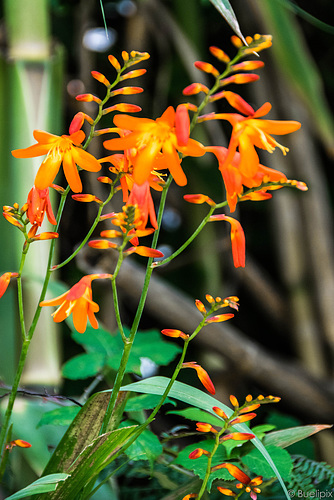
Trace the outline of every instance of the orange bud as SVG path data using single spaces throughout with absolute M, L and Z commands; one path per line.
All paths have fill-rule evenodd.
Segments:
M 216 406 L 212 408 L 215 413 L 219 416 L 224 419 L 228 419 L 228 417 L 224 411 L 218 407 L 217 408 Z
M 234 432 L 236 433 L 232 433 L 224 435 L 221 439 L 220 437 L 220 442 L 221 442 L 232 439 L 233 440 L 241 440 L 239 441 L 246 440 L 250 440 L 254 438 L 255 436 L 254 434 L 248 433 Z
M 211 198 L 206 195 L 202 194 L 191 194 L 187 195 L 184 195 L 184 198 L 187 202 L 195 204 L 202 204 L 206 202 L 207 203 L 211 206 L 215 206 L 216 204 Z
M 207 301 L 211 304 L 215 303 L 215 299 L 209 294 L 205 294 L 207 295 L 205 296 Z
M 134 112 L 139 112 L 143 109 L 141 107 L 133 104 L 121 103 L 120 103 L 104 109 L 103 112 L 104 115 L 114 111 L 125 112 L 131 113 Z
M 74 194 L 76 195 L 72 195 L 72 197 L 75 201 L 86 202 L 90 202 L 94 201 L 100 204 L 104 203 L 94 195 L 90 194 Z
M 192 498 L 196 498 L 199 496 L 196 494 L 193 493 L 189 494 L 182 498 L 184 499 L 181 500 L 190 500 Z
M 194 64 L 195 67 L 200 70 L 207 73 L 211 74 L 216 77 L 220 76 L 219 75 L 219 71 L 212 65 L 208 63 L 201 61 L 196 61 Z
M 246 73 L 244 74 L 236 74 L 222 80 L 221 79 L 220 85 L 223 86 L 234 83 L 235 84 L 243 84 L 248 83 L 259 80 L 259 75 L 252 73 Z
M 207 423 L 198 422 L 197 424 L 196 422 L 196 430 L 200 432 L 210 432 L 217 433 L 217 430 L 212 427 L 213 426 Z
M 129 72 L 121 76 L 120 81 L 122 81 L 124 80 L 138 77 L 146 73 L 147 70 L 145 69 L 138 69 Z
M 237 494 L 231 490 L 223 487 L 219 487 L 219 486 L 217 487 L 218 491 L 227 496 L 235 496 L 233 497 L 237 496 Z
M 135 247 L 131 247 L 124 252 L 125 254 L 129 254 L 136 253 L 139 255 L 146 257 L 159 258 L 164 257 L 164 255 L 161 251 L 144 246 L 133 246 Z
M 129 60 L 129 55 L 127 51 L 122 51 L 122 57 L 125 63 Z
M 121 68 L 120 64 L 116 58 L 112 55 L 110 55 L 109 54 L 108 59 L 110 63 L 116 70 L 117 71 L 119 71 Z
M 234 314 L 230 313 L 226 313 L 228 314 L 222 314 L 214 316 L 213 316 L 205 321 L 207 324 L 212 323 L 214 323 L 226 321 L 234 317 Z
M 150 54 L 146 52 L 132 51 L 130 53 L 131 58 L 137 60 L 132 62 L 138 62 L 146 60 L 149 58 L 150 58 Z
M 11 442 L 16 444 L 14 445 L 24 448 L 30 448 L 32 446 L 29 442 L 19 439 L 13 441 Z
M 222 62 L 226 63 L 227 64 L 230 60 L 229 56 L 222 50 L 219 48 L 214 46 L 210 46 L 209 49 L 212 55 L 213 55 Z
M 182 104 L 177 106 L 175 116 L 175 128 L 178 144 L 180 146 L 187 146 L 189 140 L 190 128 L 190 120 L 188 112 L 187 105 Z
M 233 395 L 230 395 L 230 399 L 229 397 L 231 403 L 235 408 L 238 407 L 239 407 L 239 403 L 237 398 Z
M 233 45 L 237 48 L 241 48 L 244 45 L 241 39 L 238 37 L 234 35 L 231 36 L 231 41 Z
M 246 413 L 254 410 L 260 407 L 260 404 L 254 404 L 243 408 L 240 410 L 240 414 Z
M 205 388 L 212 394 L 215 394 L 215 389 L 213 384 L 207 372 L 199 365 L 195 362 L 188 362 L 182 364 L 182 368 L 193 368 L 196 370 L 198 377 L 202 383 Z
M 115 230 L 105 230 L 101 232 L 100 235 L 103 238 L 114 238 L 122 236 L 122 232 Z
M 34 241 L 44 240 L 53 239 L 57 239 L 59 236 L 60 235 L 56 232 L 44 232 L 40 234 L 32 237 L 30 238 Z M 29 237 L 29 232 L 28 235 Z
M 234 425 L 238 423 L 242 423 L 251 420 L 257 416 L 255 413 L 248 413 L 248 414 L 240 416 L 237 417 L 231 420 L 230 423 L 232 425 Z
M 185 340 L 189 338 L 189 335 L 188 335 L 183 332 L 179 330 L 173 329 L 164 329 L 160 332 L 164 335 L 174 338 L 181 338 Z
M 11 223 L 13 225 L 20 228 L 21 229 L 23 229 L 23 225 L 18 221 L 16 217 L 9 213 L 5 212 L 3 212 L 3 215 L 7 221 Z
M 81 102 L 95 102 L 98 104 L 102 103 L 101 99 L 100 99 L 92 94 L 88 93 L 86 94 L 80 94 L 76 96 L 76 100 L 80 101 Z
M 88 246 L 94 248 L 100 249 L 117 248 L 118 245 L 115 243 L 110 242 L 106 240 L 92 240 L 88 242 Z
M 206 94 L 210 93 L 209 92 L 209 88 L 206 86 L 200 83 L 192 83 L 183 90 L 183 95 L 193 95 L 203 92 Z
M 108 80 L 104 75 L 97 71 L 91 71 L 91 73 L 92 77 L 98 81 L 103 84 L 107 87 L 111 86 L 110 85 L 110 83 Z
M 84 113 L 80 112 L 78 112 L 73 118 L 70 125 L 69 129 L 69 133 L 70 135 L 80 130 L 84 122 Z
M 204 454 L 207 455 L 211 454 L 208 451 L 201 448 L 197 448 L 189 454 L 189 458 L 191 459 L 195 459 L 200 457 Z
M 10 282 L 11 278 L 20 276 L 19 275 L 18 273 L 5 272 L 0 278 L 0 298 L 2 297 L 7 289 Z
M 225 95 L 224 96 L 232 107 L 236 109 L 240 112 L 248 116 L 252 116 L 255 112 L 253 108 L 239 95 L 236 93 L 229 91 L 225 91 Z
M 195 304 L 197 308 L 203 315 L 207 312 L 205 307 L 203 303 L 198 299 L 196 299 L 195 302 Z
M 251 71 L 257 69 L 258 69 L 264 66 L 264 62 L 260 61 L 256 61 L 252 60 L 254 61 L 244 61 L 240 63 L 234 65 L 229 68 L 233 71 L 241 71 L 239 70 Z
M 113 183 L 112 179 L 108 178 L 110 177 L 105 176 L 101 176 L 97 178 L 97 182 L 98 181 L 102 183 L 108 184 L 112 184 Z
M 111 92 L 109 97 L 113 97 L 117 95 L 128 95 L 137 94 L 143 92 L 143 88 L 139 87 L 123 87 L 121 88 Z

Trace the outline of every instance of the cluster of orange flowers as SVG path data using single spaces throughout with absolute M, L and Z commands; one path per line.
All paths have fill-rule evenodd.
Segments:
M 229 440 L 246 441 L 253 439 L 255 435 L 251 433 L 228 431 L 229 428 L 233 428 L 234 425 L 249 421 L 256 417 L 254 411 L 262 404 L 279 402 L 280 398 L 270 395 L 266 397 L 260 395 L 255 399 L 250 395 L 246 396 L 245 402 L 241 407 L 235 395 L 230 395 L 230 401 L 235 410 L 229 418 L 220 407 L 213 407 L 212 409 L 223 421 L 220 430 L 218 430 L 210 424 L 199 422 L 196 425 L 197 432 L 210 432 L 219 437 L 219 443 Z M 239 497 L 241 493 L 245 492 L 249 493 L 252 500 L 256 500 L 257 496 L 261 491 L 258 487 L 263 481 L 262 476 L 257 476 L 252 479 L 236 465 L 228 462 L 225 462 L 211 467 L 211 472 L 224 468 L 238 481 L 234 486 L 240 491 L 236 492 L 228 488 L 221 487 L 217 487 L 218 491 L 227 496 Z M 202 448 L 197 448 L 189 454 L 189 458 L 196 459 L 203 455 L 210 456 L 210 452 Z M 191 498 L 196 498 L 197 494 L 192 493 L 185 496 L 182 500 L 188 500 Z
M 44 131 L 35 130 L 33 135 L 37 142 L 29 147 L 12 151 L 14 158 L 45 157 L 40 166 L 26 203 L 20 211 L 18 206 L 4 208 L 3 216 L 10 222 L 24 231 L 28 220 L 32 227 L 26 235 L 27 242 L 58 237 L 57 233 L 36 234 L 46 214 L 50 224 L 57 225 L 49 197 L 49 187 L 65 191 L 53 183 L 62 165 L 65 177 L 76 200 L 104 204 L 92 194 L 83 194 L 79 171 L 99 172 L 102 163 L 110 162 L 109 169 L 116 178 L 112 180 L 107 176 L 98 177 L 98 181 L 105 183 L 122 190 L 124 206 L 121 213 L 102 215 L 101 220 L 109 217 L 116 228 L 101 232 L 102 239 L 91 241 L 90 246 L 97 248 L 115 248 L 123 251 L 125 247 L 107 239 L 120 238 L 134 245 L 126 250 L 125 254 L 135 253 L 148 257 L 161 257 L 161 252 L 139 245 L 139 238 L 155 231 L 158 226 L 150 189 L 161 191 L 164 185 L 163 172 L 168 170 L 177 184 L 184 187 L 187 183 L 187 177 L 182 166 L 184 157 L 199 157 L 209 152 L 216 156 L 226 190 L 227 201 L 231 212 L 235 210 L 237 203 L 245 199 L 264 200 L 272 197 L 268 190 L 277 189 L 291 182 L 299 189 L 307 189 L 303 183 L 288 180 L 282 173 L 261 165 L 256 148 L 268 150 L 271 154 L 277 146 L 285 155 L 288 149 L 277 142 L 272 136 L 287 134 L 297 130 L 300 126 L 299 122 L 262 119 L 271 109 L 271 104 L 265 103 L 256 111 L 242 98 L 234 92 L 224 90 L 228 84 L 243 84 L 259 79 L 252 71 L 262 67 L 263 63 L 256 60 L 238 61 L 243 58 L 270 46 L 272 37 L 256 35 L 247 39 L 248 47 L 243 46 L 237 36 L 232 39 L 239 53 L 231 62 L 228 55 L 217 47 L 210 47 L 211 54 L 227 67 L 223 74 L 211 64 L 200 61 L 195 62 L 195 67 L 216 79 L 211 89 L 200 83 L 192 83 L 182 92 L 187 96 L 203 93 L 205 97 L 200 107 L 188 102 L 181 104 L 175 109 L 170 105 L 158 119 L 139 118 L 124 113 L 141 111 L 140 106 L 124 103 L 104 107 L 108 100 L 115 96 L 136 94 L 143 91 L 142 87 L 128 86 L 115 89 L 116 84 L 142 75 L 146 69 L 126 71 L 130 67 L 148 58 L 150 54 L 137 52 L 122 52 L 123 65 L 113 56 L 109 56 L 109 61 L 118 74 L 112 85 L 105 76 L 94 70 L 91 75 L 106 88 L 106 96 L 103 100 L 92 94 L 77 95 L 77 101 L 95 102 L 99 109 L 96 120 L 81 111 L 72 119 L 68 135 L 57 136 Z M 69 307 L 62 305 L 54 315 L 54 321 L 60 321 L 73 310 L 86 311 L 86 321 L 74 321 L 82 332 L 88 317 L 93 327 L 97 326 L 94 315 L 97 310 L 91 299 L 91 280 L 101 276 L 85 277 L 67 293 L 70 303 Z M 232 134 L 228 148 L 221 146 L 205 146 L 190 137 L 193 125 L 213 119 L 226 120 L 232 125 Z M 245 267 L 245 236 L 240 222 L 224 214 L 213 214 L 210 221 L 224 220 L 231 224 L 232 253 L 235 267 Z M 110 133 L 116 133 L 118 137 L 103 141 L 104 147 L 111 151 L 120 151 L 98 160 L 86 150 L 92 137 Z M 200 114 L 205 105 L 223 99 L 236 111 L 226 113 Z M 101 117 L 111 112 L 117 112 L 113 120 L 115 127 L 96 130 L 96 126 Z M 187 201 L 193 203 L 208 203 L 212 208 L 217 205 L 206 194 L 184 196 Z M 17 273 L 5 273 L 0 279 L 0 295 L 4 293 L 11 277 L 15 277 Z M 82 128 L 85 120 L 91 126 L 91 132 L 87 140 Z M 60 304 L 64 297 L 50 301 L 43 301 L 40 306 Z M 80 292 L 70 292 L 80 283 Z M 189 112 L 194 113 L 193 123 L 190 122 Z M 244 193 L 244 187 L 249 188 L 249 192 Z M 82 307 L 83 299 L 87 304 Z M 23 220 L 25 212 L 27 219 Z

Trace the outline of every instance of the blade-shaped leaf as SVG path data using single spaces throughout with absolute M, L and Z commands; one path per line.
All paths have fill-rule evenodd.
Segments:
M 55 491 L 57 487 L 59 482 L 64 481 L 69 477 L 69 474 L 57 473 L 58 474 L 53 474 L 40 478 L 32 483 L 28 486 L 24 488 L 12 495 L 6 498 L 8 500 L 18 500 L 33 495 Z
M 324 424 L 322 425 L 314 424 L 316 425 L 308 425 L 295 427 L 271 432 L 267 434 L 264 438 L 263 443 L 265 446 L 270 445 L 274 445 L 283 448 L 287 447 L 308 437 L 322 430 L 331 428 L 333 426 Z
M 177 399 L 191 405 L 207 411 L 215 415 L 212 409 L 215 405 L 219 407 L 229 416 L 233 413 L 232 409 L 222 403 L 218 400 L 196 388 L 190 386 L 181 382 L 175 381 L 169 393 L 169 397 Z M 170 380 L 165 377 L 152 377 L 128 385 L 121 388 L 121 390 L 153 394 L 163 394 Z M 287 499 L 289 499 L 288 491 L 272 459 L 264 446 L 258 438 L 254 438 L 252 441 L 254 445 L 262 454 L 274 472 L 280 482 Z M 233 427 L 241 432 L 249 432 L 249 427 L 244 424 L 238 424 Z
M 68 426 L 73 420 L 80 410 L 80 406 L 64 406 L 44 413 L 42 417 L 37 426 L 40 427 L 46 425 Z
M 45 475 L 47 474 L 66 471 L 76 459 L 81 452 L 99 435 L 105 413 L 108 407 L 110 395 L 106 393 L 97 393 L 90 397 L 86 403 L 82 408 L 66 432 L 53 454 L 43 473 Z
M 240 27 L 235 14 L 228 0 L 210 0 L 211 2 L 224 18 L 236 34 L 241 38 L 243 42 L 247 45 L 246 41 L 241 32 Z

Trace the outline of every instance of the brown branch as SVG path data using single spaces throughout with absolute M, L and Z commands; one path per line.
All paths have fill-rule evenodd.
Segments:
M 334 392 L 328 381 L 310 375 L 296 364 L 295 360 L 280 359 L 247 337 L 230 324 L 212 324 L 205 327 L 205 331 L 195 339 L 199 345 L 220 354 L 237 366 L 240 374 L 252 380 L 269 392 L 282 397 L 293 410 L 310 418 L 324 422 L 332 422 L 334 417 L 334 409 L 332 404 Z M 193 331 L 197 326 L 201 316 L 194 304 L 194 300 L 156 275 L 151 278 L 150 287 L 145 308 L 145 313 L 165 324 L 167 328 L 175 328 L 180 329 L 188 333 Z M 142 289 L 145 273 L 142 268 L 129 259 L 124 262 L 118 278 L 118 287 L 127 303 L 137 305 Z M 97 251 L 87 248 L 81 255 L 81 260 L 77 263 L 85 273 L 107 272 L 112 273 L 114 265 L 113 252 L 101 252 L 101 258 L 97 260 Z M 99 264 L 92 267 L 89 263 L 90 257 Z

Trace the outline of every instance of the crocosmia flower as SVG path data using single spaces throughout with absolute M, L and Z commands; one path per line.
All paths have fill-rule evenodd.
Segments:
M 239 489 L 243 489 L 248 493 L 249 493 L 252 500 L 257 500 L 257 494 L 262 491 L 256 486 L 262 484 L 263 480 L 262 476 L 258 476 L 252 479 L 236 466 L 230 463 L 224 463 L 216 466 L 211 470 L 216 470 L 222 468 L 226 468 L 231 475 L 240 482 L 235 485 Z M 225 495 L 228 494 L 224 488 L 218 487 L 218 490 Z M 236 496 L 235 493 L 231 492 L 233 494 L 230 496 Z
M 0 298 L 2 297 L 7 289 L 9 284 L 12 277 L 18 277 L 19 275 L 18 273 L 6 272 L 0 278 Z
M 73 321 L 75 329 L 80 333 L 84 333 L 87 325 L 87 319 L 89 319 L 90 323 L 93 328 L 98 328 L 98 323 L 95 317 L 95 313 L 99 311 L 99 307 L 97 303 L 93 302 L 91 284 L 93 279 L 101 279 L 110 278 L 111 274 L 94 274 L 85 276 L 68 291 L 54 299 L 42 301 L 39 306 L 60 306 L 52 315 L 55 322 L 60 322 L 64 320 L 73 313 Z
M 110 150 L 125 150 L 134 148 L 138 151 L 133 162 L 134 166 L 133 177 L 135 183 L 142 184 L 147 180 L 154 167 L 158 169 L 168 169 L 173 176 L 175 181 L 178 185 L 183 186 L 188 182 L 181 166 L 181 161 L 177 152 L 187 156 L 203 156 L 205 152 L 204 147 L 198 142 L 189 138 L 189 123 L 184 117 L 184 110 L 178 113 L 177 122 L 174 108 L 170 106 L 166 110 L 161 117 L 154 120 L 145 118 L 141 118 L 120 114 L 115 116 L 114 122 L 117 127 L 131 132 L 123 137 L 111 139 L 104 142 L 104 146 Z M 157 159 L 158 164 L 155 163 Z
M 29 220 L 31 224 L 36 224 L 40 227 L 42 223 L 45 215 L 46 214 L 49 221 L 52 225 L 56 225 L 57 223 L 54 215 L 52 209 L 49 194 L 49 187 L 41 190 L 33 186 L 28 195 L 27 202 L 28 206 L 27 211 L 27 215 Z
M 69 135 L 58 136 L 39 130 L 34 130 L 33 135 L 38 143 L 24 149 L 19 149 L 12 151 L 13 156 L 17 158 L 29 158 L 47 155 L 40 167 L 35 178 L 35 187 L 40 190 L 44 190 L 50 186 L 54 180 L 59 170 L 61 164 L 63 164 L 63 168 L 66 179 L 70 186 L 73 192 L 82 192 L 82 184 L 78 172 L 77 165 L 81 168 L 88 171 L 96 172 L 100 170 L 101 166 L 97 160 L 90 154 L 81 148 L 81 144 L 85 138 L 85 134 L 81 129 Z

